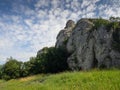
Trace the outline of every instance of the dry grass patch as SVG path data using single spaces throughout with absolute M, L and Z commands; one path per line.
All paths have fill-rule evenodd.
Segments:
M 22 82 L 33 80 L 37 77 L 35 76 L 30 76 L 28 77 L 24 77 L 19 79 L 19 81 L 24 81 Z

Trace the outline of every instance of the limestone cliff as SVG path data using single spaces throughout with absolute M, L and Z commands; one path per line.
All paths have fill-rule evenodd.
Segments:
M 59 33 L 57 37 L 56 47 L 58 48 L 59 47 L 66 48 L 66 46 L 68 39 L 70 36 L 73 29 L 75 25 L 75 22 L 71 20 L 69 20 L 66 24 L 65 28 L 59 32 Z
M 104 20 L 103 18 L 100 22 L 100 19 L 80 19 L 76 24 L 71 20 L 67 22 L 66 27 L 61 31 L 60 32 L 57 37 L 56 48 L 61 47 L 65 47 L 70 55 L 67 60 L 68 64 L 70 69 L 75 70 L 88 70 L 92 68 L 98 67 L 99 68 L 109 68 L 113 67 L 120 68 L 120 25 L 119 23 L 115 24 L 115 23 L 108 20 Z M 113 25 L 114 24 L 116 25 Z

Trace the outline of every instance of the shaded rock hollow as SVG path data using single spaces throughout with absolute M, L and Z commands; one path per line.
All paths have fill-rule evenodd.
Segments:
M 70 55 L 67 60 L 68 64 L 70 69 L 75 70 L 88 70 L 94 68 L 111 68 L 113 67 L 120 68 L 120 28 L 115 28 L 117 29 L 111 28 L 107 28 L 107 26 L 103 24 L 95 28 L 95 21 L 98 19 L 89 19 L 83 18 L 85 19 L 80 19 L 75 25 L 74 21 L 70 20 L 67 22 L 66 27 L 62 30 L 60 32 L 57 37 L 56 48 L 61 47 L 67 49 L 67 50 Z M 108 21 L 109 23 L 111 22 L 109 21 Z

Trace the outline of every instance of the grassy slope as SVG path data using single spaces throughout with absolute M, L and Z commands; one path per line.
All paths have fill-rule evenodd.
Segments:
M 120 70 L 115 70 L 101 71 L 93 70 L 95 71 L 83 72 L 66 72 L 57 74 L 49 75 L 39 75 L 23 78 L 15 80 L 11 80 L 6 82 L 1 80 L 0 83 L 0 90 L 120 90 Z

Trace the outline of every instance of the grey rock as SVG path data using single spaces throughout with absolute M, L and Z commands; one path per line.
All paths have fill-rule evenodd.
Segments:
M 69 20 L 66 24 L 65 28 L 59 32 L 58 36 L 57 37 L 57 41 L 55 47 L 58 48 L 59 47 L 66 48 L 66 44 L 68 39 L 70 36 L 73 29 L 75 25 L 75 22 L 71 20 Z
M 92 68 L 93 61 L 94 59 L 92 58 L 94 58 L 93 54 L 92 50 L 93 52 L 94 38 L 92 37 L 91 28 L 92 28 L 94 24 L 89 21 L 90 20 L 84 19 L 80 19 L 82 20 L 79 20 L 70 37 L 67 44 L 67 49 L 70 54 L 71 52 L 71 56 L 68 59 L 69 63 L 68 64 L 70 68 L 75 67 L 74 65 L 75 64 L 78 64 L 76 66 L 77 70 L 80 69 L 88 69 Z M 73 60 L 73 56 L 77 58 Z M 72 61 L 73 64 L 71 64 L 71 59 Z
M 65 47 L 70 55 L 67 60 L 68 64 L 70 69 L 75 70 L 88 70 L 94 68 L 111 68 L 113 67 L 120 68 L 120 28 L 114 29 L 110 29 L 109 32 L 106 28 L 106 26 L 102 25 L 96 29 L 97 28 L 93 28 L 94 26 L 94 22 L 88 19 L 84 18 L 84 19 L 79 20 L 76 25 L 70 24 L 66 24 L 66 26 L 64 30 L 60 31 L 60 32 L 57 38 L 56 47 L 61 47 L 59 46 Z M 64 45 L 64 41 L 67 37 L 67 41 Z M 68 32 L 70 33 L 67 33 Z

